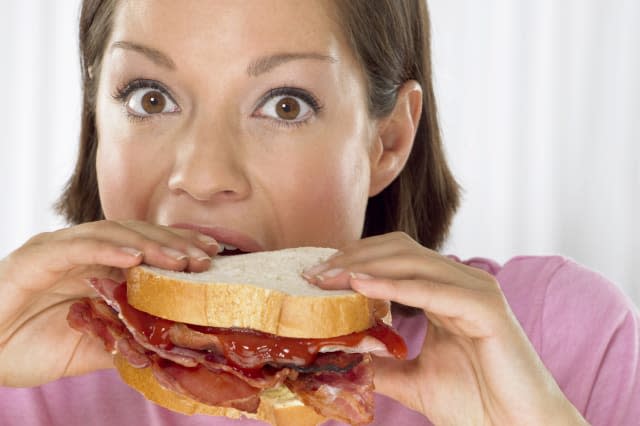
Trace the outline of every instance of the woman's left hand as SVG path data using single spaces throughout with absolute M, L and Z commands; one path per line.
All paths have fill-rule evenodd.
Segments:
M 402 361 L 388 358 L 374 358 L 376 390 L 425 415 L 436 425 L 486 424 L 496 425 L 587 424 L 582 417 L 566 398 L 538 356 L 511 310 L 495 278 L 484 271 L 456 262 L 422 246 L 403 233 L 392 233 L 349 243 L 325 263 L 306 272 L 311 281 L 321 287 L 333 289 L 350 287 L 371 298 L 389 300 L 422 309 L 430 322 L 421 352 L 415 359 Z

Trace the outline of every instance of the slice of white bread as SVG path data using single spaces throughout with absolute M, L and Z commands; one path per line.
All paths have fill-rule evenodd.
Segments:
M 150 367 L 141 369 L 133 367 L 121 355 L 115 355 L 114 363 L 123 381 L 139 392 L 149 400 L 173 411 L 188 415 L 201 414 L 234 418 L 244 417 L 261 420 L 277 426 L 315 426 L 328 419 L 316 413 L 312 408 L 305 405 L 291 392 L 284 386 L 264 391 L 260 397 L 260 403 L 257 413 L 247 413 L 233 408 L 209 406 L 174 392 L 161 386 L 155 379 Z
M 192 324 L 217 327 L 231 327 L 248 328 L 288 337 L 322 338 L 339 336 L 364 330 L 374 325 L 377 316 L 381 317 L 387 314 L 386 309 L 380 309 L 380 303 L 369 299 L 351 290 L 331 291 L 321 289 L 307 282 L 301 275 L 305 268 L 318 264 L 336 252 L 329 248 L 303 247 L 297 248 L 253 253 L 231 256 L 215 257 L 209 270 L 201 273 L 174 272 L 143 265 L 130 269 L 127 274 L 127 291 L 129 302 L 135 308 L 166 319 Z

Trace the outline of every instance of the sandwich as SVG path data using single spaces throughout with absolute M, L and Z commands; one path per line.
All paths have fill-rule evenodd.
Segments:
M 82 299 L 72 304 L 67 319 L 72 328 L 102 339 L 106 350 L 114 354 L 114 363 L 123 381 L 157 404 L 180 413 L 255 418 L 276 425 L 316 425 L 330 417 L 351 424 L 366 424 L 372 421 L 374 412 L 372 355 L 405 359 L 407 351 L 404 341 L 390 326 L 389 303 L 369 299 L 351 290 L 324 290 L 310 284 L 301 276 L 303 270 L 328 258 L 336 250 L 325 248 L 304 247 L 215 257 L 209 270 L 199 273 L 177 272 L 141 265 L 127 271 L 125 282 L 95 279 L 90 282 L 100 297 Z

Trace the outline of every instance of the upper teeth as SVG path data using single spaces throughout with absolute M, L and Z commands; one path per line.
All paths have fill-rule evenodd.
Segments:
M 237 250 L 237 247 L 233 246 L 229 244 L 220 243 L 220 248 L 219 252 L 222 252 L 226 250 L 228 251 L 232 251 Z

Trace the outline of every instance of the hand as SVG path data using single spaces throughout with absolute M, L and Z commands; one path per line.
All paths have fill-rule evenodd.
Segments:
M 421 309 L 428 318 L 429 327 L 421 352 L 415 359 L 402 361 L 385 358 L 374 359 L 376 390 L 424 414 L 436 425 L 489 424 L 494 425 L 587 424 L 563 394 L 539 358 L 511 310 L 495 278 L 484 271 L 461 264 L 423 247 L 403 233 L 393 233 L 349 243 L 325 263 L 306 272 L 312 282 L 324 288 L 334 289 L 350 287 L 370 298 L 389 300 Z
M 111 355 L 105 351 L 99 339 L 93 339 L 70 328 L 65 320 L 70 306 L 77 298 L 97 296 L 87 284 L 90 278 L 107 278 L 119 281 L 124 281 L 123 270 L 144 262 L 164 269 L 202 271 L 210 265 L 210 256 L 217 254 L 218 246 L 214 239 L 190 230 L 171 228 L 140 222 L 98 221 L 35 236 L 0 262 L 0 386 L 35 386 L 66 376 L 76 375 L 112 366 Z

